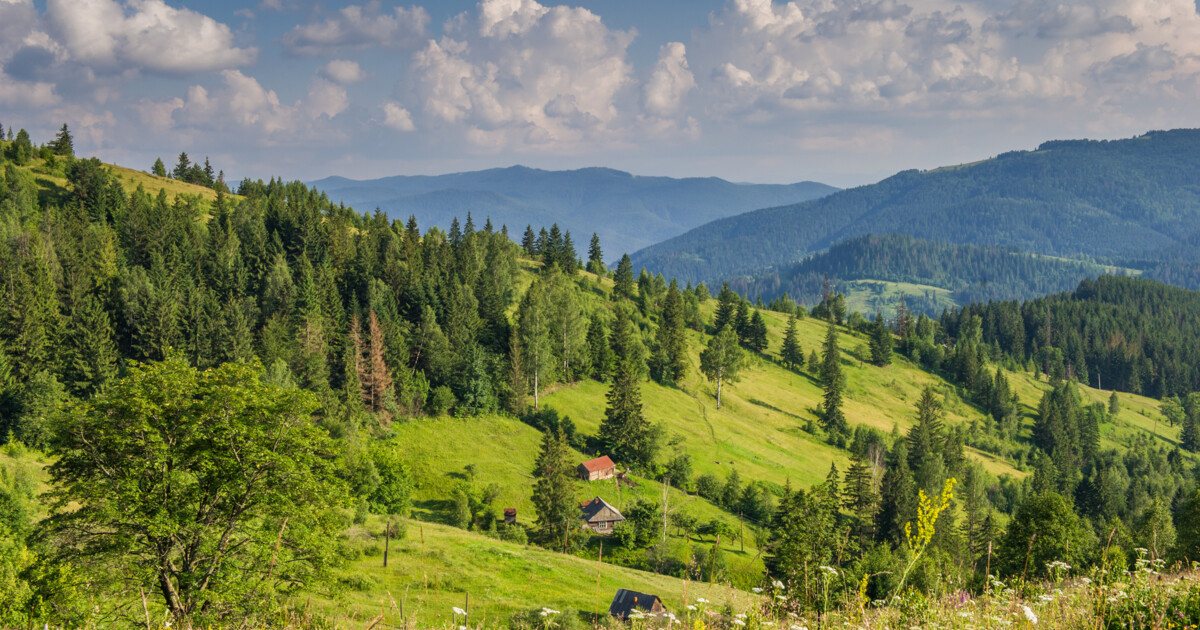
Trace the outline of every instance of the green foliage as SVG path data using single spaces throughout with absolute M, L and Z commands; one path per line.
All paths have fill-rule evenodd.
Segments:
M 841 367 L 841 356 L 838 341 L 838 334 L 834 324 L 830 323 L 827 328 L 820 371 L 820 377 L 824 392 L 820 416 L 822 429 L 832 438 L 847 435 L 849 428 L 848 423 L 842 408 L 842 399 L 845 380 Z
M 536 514 L 536 541 L 543 545 L 554 548 L 562 544 L 568 530 L 579 527 L 579 509 L 574 499 L 576 482 L 575 471 L 565 434 L 561 430 L 543 433 L 540 452 L 533 472 L 535 480 L 533 498 Z
M 705 377 L 716 384 L 716 400 L 717 410 L 721 405 L 721 396 L 723 384 L 737 382 L 743 362 L 743 354 L 732 326 L 726 325 L 713 336 L 700 356 L 700 368 Z
M 1018 509 L 1000 545 L 997 555 L 998 567 L 1002 574 L 1010 576 L 1020 576 L 1032 579 L 1043 575 L 1050 562 L 1061 561 L 1073 566 L 1080 566 L 1089 550 L 1089 542 L 1079 524 L 1079 519 L 1070 506 L 1061 496 L 1052 492 L 1045 492 L 1031 497 Z
M 652 429 L 643 412 L 640 383 L 644 366 L 644 351 L 628 312 L 623 308 L 618 308 L 610 339 L 614 364 L 611 383 L 606 399 L 605 416 L 601 423 L 598 436 L 609 454 L 617 461 L 648 468 L 654 463 L 658 447 Z
M 318 588 L 337 557 L 337 548 L 328 543 L 341 527 L 337 509 L 345 505 L 345 488 L 333 475 L 333 444 L 310 417 L 318 405 L 312 393 L 263 385 L 259 366 L 232 364 L 198 372 L 177 357 L 158 364 L 133 366 L 129 375 L 89 402 L 77 404 L 61 417 L 50 473 L 55 485 L 50 494 L 51 516 L 40 525 L 57 561 L 68 561 L 94 578 L 93 588 L 117 591 L 139 586 L 178 620 L 263 615 L 265 604 L 300 588 Z

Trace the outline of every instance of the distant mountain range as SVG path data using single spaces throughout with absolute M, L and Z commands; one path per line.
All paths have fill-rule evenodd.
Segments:
M 682 281 L 714 281 L 739 277 L 760 277 L 769 270 L 787 276 L 786 266 L 852 238 L 868 234 L 900 233 L 940 243 L 1000 246 L 1016 251 L 1099 261 L 1147 270 L 1150 275 L 1189 287 L 1200 280 L 1200 129 L 1151 132 L 1137 138 L 1113 141 L 1051 141 L 1032 151 L 1014 151 L 981 162 L 927 171 L 905 171 L 876 184 L 845 190 L 816 200 L 760 210 L 718 220 L 633 254 L 634 264 Z M 799 286 L 786 276 L 776 286 Z M 943 255 L 953 256 L 954 248 L 941 248 Z M 802 272 L 807 268 L 799 265 L 789 271 Z
M 447 229 L 454 216 L 463 221 L 469 211 L 480 227 L 488 216 L 497 228 L 505 223 L 516 241 L 527 224 L 537 228 L 557 222 L 563 229 L 571 231 L 577 250 L 584 256 L 592 232 L 599 234 L 608 261 L 712 221 L 751 210 L 815 199 L 835 192 L 839 189 L 812 181 L 785 185 L 736 184 L 717 178 L 693 178 L 645 177 L 605 168 L 590 168 L 568 171 L 550 171 L 515 166 L 507 168 L 434 176 L 398 176 L 362 181 L 333 176 L 309 184 L 327 193 L 333 202 L 343 202 L 363 212 L 378 208 L 395 220 L 414 215 L 423 228 L 434 224 Z

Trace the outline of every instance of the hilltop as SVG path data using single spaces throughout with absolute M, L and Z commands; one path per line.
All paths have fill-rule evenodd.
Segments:
M 1185 285 L 1193 284 L 1200 251 L 1193 246 L 1200 227 L 1200 193 L 1193 174 L 1200 168 L 1200 129 L 1153 132 L 1131 139 L 1111 141 L 1051 141 L 1031 151 L 1014 151 L 974 163 L 926 171 L 906 170 L 878 183 L 846 190 L 816 200 L 761 210 L 721 219 L 635 253 L 633 263 L 684 281 L 708 281 L 758 273 L 768 267 L 780 268 L 851 238 L 867 234 L 898 233 L 943 243 L 1009 247 L 1024 252 L 1072 258 L 1086 257 L 1137 268 L 1163 267 L 1158 276 Z
M 813 199 L 834 192 L 838 189 L 812 181 L 785 185 L 736 184 L 717 178 L 676 178 L 638 176 L 609 168 L 590 168 L 568 171 L 551 171 L 515 166 L 506 168 L 432 176 L 396 176 L 367 180 L 332 177 L 310 182 L 313 187 L 326 192 L 333 199 L 366 211 L 377 207 L 393 219 L 405 220 L 413 214 L 422 225 L 436 225 L 446 230 L 455 216 L 462 220 L 469 211 L 479 220 L 488 215 L 497 226 L 504 224 L 516 235 L 527 225 L 546 226 L 555 223 L 572 232 L 577 250 L 584 251 L 591 233 L 597 233 L 605 245 L 607 259 L 615 261 L 620 255 L 658 242 L 715 219 L 758 208 Z

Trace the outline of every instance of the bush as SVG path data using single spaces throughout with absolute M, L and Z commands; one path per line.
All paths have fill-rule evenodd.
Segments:
M 429 399 L 426 406 L 428 413 L 432 416 L 438 416 L 446 414 L 456 402 L 456 398 L 452 390 L 447 386 L 443 385 L 432 390 L 429 395 Z
M 506 525 L 500 528 L 499 532 L 501 540 L 523 545 L 528 544 L 528 536 L 524 527 L 514 524 Z
M 696 492 L 702 497 L 714 503 L 719 503 L 722 491 L 722 484 L 715 475 L 709 474 L 703 474 L 695 480 L 695 484 Z

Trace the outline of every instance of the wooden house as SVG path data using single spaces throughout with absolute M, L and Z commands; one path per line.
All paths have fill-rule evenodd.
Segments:
M 504 523 L 507 525 L 511 525 L 516 524 L 517 516 L 517 512 L 516 508 L 505 508 L 503 513 L 504 515 Z
M 601 534 L 611 534 L 617 524 L 622 522 L 626 519 L 618 510 L 597 496 L 592 500 L 581 505 L 581 516 L 583 528 Z
M 602 456 L 580 464 L 577 470 L 581 479 L 585 481 L 590 481 L 606 479 L 610 479 L 616 476 L 616 467 L 614 462 L 607 456 Z
M 666 615 L 667 611 L 658 596 L 619 588 L 610 606 L 609 614 L 622 620 L 628 620 L 633 611 L 637 610 L 648 616 L 659 616 Z

